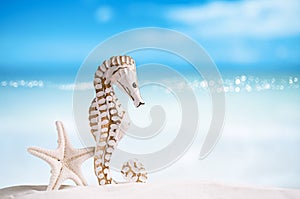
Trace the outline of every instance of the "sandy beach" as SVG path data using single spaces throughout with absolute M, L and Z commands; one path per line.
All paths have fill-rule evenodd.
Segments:
M 221 183 L 200 181 L 184 182 L 165 182 L 138 184 L 124 184 L 100 186 L 74 187 L 76 186 L 64 186 L 61 190 L 45 192 L 46 186 L 30 185 L 19 186 L 4 188 L 0 190 L 0 199 L 57 199 L 70 198 L 74 199 L 87 198 L 123 199 L 137 199 L 139 198 L 150 199 L 154 198 L 159 199 L 180 199 L 184 198 L 195 199 L 203 198 L 208 199 L 241 199 L 239 198 L 248 199 L 295 199 L 300 197 L 300 189 L 289 189 L 266 187 L 239 185 L 229 185 Z

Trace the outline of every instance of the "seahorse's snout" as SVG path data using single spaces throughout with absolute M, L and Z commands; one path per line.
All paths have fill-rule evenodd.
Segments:
M 135 87 L 132 93 L 132 99 L 135 107 L 138 108 L 140 106 L 145 104 L 145 103 L 140 94 L 140 91 L 138 87 L 136 89 Z
M 135 107 L 139 107 L 140 105 L 144 105 L 146 103 L 144 102 L 139 102 L 139 104 Z
M 134 98 L 134 101 L 133 101 L 136 108 L 138 108 L 140 106 L 145 104 L 145 103 L 141 97 L 137 97 L 139 98 Z

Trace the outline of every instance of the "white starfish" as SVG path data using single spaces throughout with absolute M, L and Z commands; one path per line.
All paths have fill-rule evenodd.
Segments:
M 58 190 L 59 188 L 65 180 L 70 179 L 74 181 L 77 185 L 81 186 L 85 186 L 87 185 L 86 181 L 83 176 L 81 170 L 81 164 L 86 160 L 94 155 L 94 147 L 78 149 L 73 148 L 68 138 L 67 134 L 65 130 L 62 122 L 56 120 L 56 125 L 58 133 L 58 148 L 55 150 L 49 150 L 36 147 L 32 147 L 28 148 L 28 152 L 35 156 L 39 157 L 49 163 L 51 167 L 51 173 L 52 173 L 49 184 L 46 191 L 53 190 Z

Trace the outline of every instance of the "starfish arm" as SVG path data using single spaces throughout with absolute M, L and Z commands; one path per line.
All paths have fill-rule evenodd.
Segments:
M 64 155 L 68 154 L 74 155 L 72 154 L 81 153 L 77 151 L 81 149 L 75 149 L 72 145 L 69 139 L 69 137 L 66 131 L 62 122 L 60 121 L 56 121 L 57 131 L 58 131 L 59 143 L 58 149 L 64 148 Z M 85 148 L 82 149 L 85 153 L 84 149 L 87 149 Z
M 69 172 L 68 176 L 65 176 L 69 179 L 73 180 L 76 184 L 76 185 L 81 186 L 87 186 L 87 182 L 86 182 L 85 178 L 84 178 L 82 173 L 81 170 L 77 170 L 75 174 L 72 170 L 72 172 Z
M 62 122 L 58 121 L 57 120 L 56 124 L 58 135 L 58 148 L 55 150 L 49 150 L 36 147 L 32 147 L 28 148 L 28 152 L 35 156 L 36 156 L 46 161 L 51 167 L 51 175 L 49 184 L 46 190 L 58 190 L 62 184 L 65 180 L 70 179 L 74 181 L 78 185 L 82 186 L 87 184 L 85 180 L 81 171 L 81 165 L 84 161 L 88 159 L 94 155 L 94 147 L 78 149 L 73 148 L 68 138 L 67 134 L 65 130 Z
M 64 181 L 68 179 L 69 179 L 75 182 L 75 184 L 79 186 L 83 186 L 87 184 L 83 184 L 86 183 L 84 177 L 83 179 L 79 177 L 79 176 L 69 169 L 65 167 L 62 167 L 59 171 L 55 171 L 55 173 L 53 173 L 50 179 L 49 186 L 48 184 L 47 190 L 58 190 L 61 186 Z
M 73 155 L 68 159 L 69 163 L 68 168 L 73 175 L 69 177 L 78 185 L 83 186 L 83 185 L 86 186 L 87 184 L 87 183 L 81 171 L 81 166 L 84 161 L 94 156 L 94 147 L 89 147 L 87 148 L 77 149 L 73 149 L 71 153 Z
M 52 190 L 57 190 L 59 187 L 58 181 L 60 181 L 60 174 L 62 167 L 63 166 L 61 161 L 57 154 L 59 152 L 57 151 L 43 149 L 36 147 L 30 147 L 29 149 L 28 147 L 28 152 L 35 156 L 40 158 L 46 161 L 51 167 L 51 175 L 49 184 L 47 188 L 47 191 Z
M 86 186 L 87 184 L 80 170 L 75 172 L 76 171 L 71 170 L 67 167 L 63 167 L 58 173 L 58 175 L 55 175 L 51 176 L 51 179 L 48 188 L 50 190 L 58 190 L 61 186 L 64 181 L 68 179 L 69 179 L 75 182 L 76 185 L 81 186 Z
M 52 168 L 55 167 L 55 163 L 59 160 L 59 153 L 58 155 L 57 151 L 44 149 L 37 147 L 29 147 L 27 150 L 29 153 L 44 160 L 48 163 L 49 163 Z
M 47 191 L 56 190 L 58 190 L 62 182 L 63 182 L 61 178 L 61 172 L 63 168 L 61 167 L 53 167 L 51 171 L 51 175 L 49 183 L 47 189 Z
M 66 133 L 65 130 L 63 123 L 61 121 L 57 121 L 55 122 L 56 126 L 58 135 L 58 149 L 65 148 L 66 142 L 66 141 L 68 138 Z
M 95 147 L 87 147 L 89 148 L 73 149 L 69 149 L 70 151 L 70 155 L 71 153 L 69 160 L 80 166 L 83 162 L 90 158 L 94 156 Z

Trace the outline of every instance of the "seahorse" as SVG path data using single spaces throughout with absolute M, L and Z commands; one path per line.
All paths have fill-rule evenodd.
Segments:
M 119 142 L 130 125 L 125 121 L 124 117 L 126 113 L 122 108 L 115 94 L 112 84 L 114 84 L 126 93 L 132 100 L 135 106 L 138 107 L 144 104 L 144 102 L 140 95 L 136 74 L 136 67 L 134 59 L 129 56 L 114 56 L 109 59 L 104 61 L 97 69 L 94 76 L 94 85 L 96 96 L 92 101 L 89 111 L 89 117 L 91 132 L 96 142 L 94 160 L 94 170 L 97 177 L 99 185 L 117 183 L 110 175 L 110 163 L 111 157 Z M 136 160 L 130 160 L 124 163 L 121 171 L 127 182 L 145 182 L 147 178 L 147 174 L 143 165 Z

